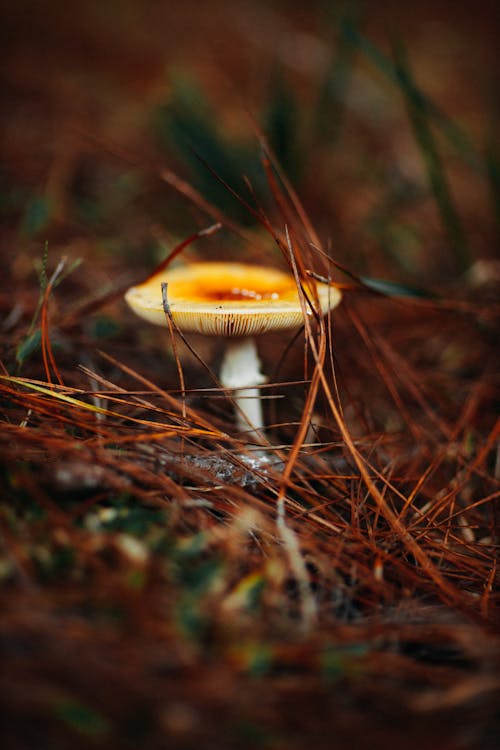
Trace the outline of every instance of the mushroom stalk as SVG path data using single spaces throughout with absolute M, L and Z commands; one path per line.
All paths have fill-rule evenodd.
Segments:
M 262 442 L 262 432 L 264 425 L 261 399 L 258 386 L 266 381 L 266 377 L 260 372 L 260 363 L 254 339 L 250 337 L 233 339 L 227 341 L 220 374 L 220 380 L 223 387 L 229 389 L 235 389 L 233 396 L 236 407 L 236 417 L 239 430 L 253 433 L 258 442 Z

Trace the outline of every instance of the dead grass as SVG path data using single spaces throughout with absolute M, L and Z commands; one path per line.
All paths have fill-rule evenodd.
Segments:
M 92 145 L 69 127 L 66 146 L 53 157 L 48 189 L 34 197 L 21 164 L 8 165 L 24 200 L 17 205 L 14 188 L 3 234 L 4 270 L 0 284 L 0 469 L 2 473 L 0 576 L 3 705 L 7 748 L 220 747 L 371 747 L 494 748 L 498 734 L 498 504 L 499 490 L 498 353 L 498 277 L 490 257 L 485 272 L 464 251 L 483 256 L 462 194 L 451 208 L 431 195 L 457 166 L 457 155 L 427 165 L 440 174 L 422 199 L 380 181 L 364 187 L 381 201 L 373 209 L 354 189 L 362 176 L 356 150 L 339 153 L 337 167 L 347 187 L 342 194 L 319 169 L 321 188 L 306 176 L 294 191 L 259 126 L 247 119 L 267 189 L 228 184 L 207 153 L 199 153 L 198 164 L 224 192 L 204 193 L 194 170 L 186 177 L 179 149 L 159 155 L 146 135 L 139 144 L 111 142 L 104 126 L 92 134 Z M 252 449 L 235 430 L 232 405 L 216 381 L 217 347 L 154 330 L 134 320 L 121 301 L 124 290 L 169 255 L 229 257 L 233 254 L 290 268 L 300 289 L 310 274 L 332 279 L 344 288 L 344 303 L 326 320 L 315 315 L 294 341 L 271 336 L 259 344 L 270 382 L 265 385 L 269 466 L 251 463 Z M 412 237 L 384 252 L 407 222 L 419 225 L 420 243 L 413 275 L 401 260 Z M 406 83 L 407 106 L 416 107 L 414 81 L 402 54 L 393 68 Z M 384 130 L 371 130 L 359 115 L 356 140 L 368 153 Z M 431 107 L 411 113 L 424 141 L 435 124 Z M 218 101 L 231 148 L 234 91 L 226 105 Z M 339 242 L 338 255 L 323 238 L 330 218 Z M 123 95 L 122 112 L 127 124 L 137 108 Z M 481 225 L 482 237 L 495 237 L 495 217 Z M 449 149 L 455 141 L 450 122 L 440 120 Z M 320 141 L 309 163 L 319 165 L 327 147 Z M 48 253 L 33 274 L 32 261 L 42 256 L 43 238 L 48 237 Z M 350 218 L 362 213 L 367 223 L 357 222 L 347 240 Z M 405 118 L 397 125 L 402 141 L 411 129 Z M 115 187 L 108 208 L 99 204 L 112 183 Z M 173 203 L 162 222 L 166 189 Z M 142 77 L 153 88 L 154 63 Z M 409 167 L 417 194 L 423 185 Z M 427 286 L 434 294 L 418 294 L 415 286 Z M 459 256 L 452 248 L 459 231 Z M 216 202 L 226 193 L 234 203 Z

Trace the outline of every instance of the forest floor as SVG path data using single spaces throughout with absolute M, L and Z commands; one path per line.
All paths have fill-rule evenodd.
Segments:
M 102 748 L 371 748 L 494 750 L 500 741 L 499 702 L 498 569 L 500 470 L 498 387 L 500 199 L 495 4 L 417 3 L 343 4 L 245 1 L 61 3 L 7 2 L 1 19 L 3 127 L 0 137 L 0 607 L 2 745 L 6 750 Z M 122 300 L 125 290 L 145 277 L 177 247 L 176 263 L 197 259 L 242 261 L 295 270 L 302 285 L 314 275 L 342 288 L 342 303 L 302 332 L 262 335 L 257 346 L 268 381 L 262 388 L 267 444 L 252 445 L 236 425 L 234 403 L 217 379 L 222 342 L 192 335 L 187 340 L 138 319 Z

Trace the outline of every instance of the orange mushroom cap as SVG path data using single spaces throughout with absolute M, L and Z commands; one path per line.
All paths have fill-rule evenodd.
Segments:
M 304 323 L 304 316 L 294 276 L 274 268 L 238 263 L 214 262 L 196 262 L 159 273 L 140 285 L 129 289 L 125 296 L 126 301 L 137 314 L 152 323 L 165 325 L 161 286 L 162 282 L 168 283 L 167 297 L 169 306 L 174 322 L 183 331 L 223 337 L 240 337 L 257 335 L 273 330 L 282 330 L 298 328 Z M 311 280 L 307 281 L 306 289 L 312 298 L 315 287 L 323 315 L 339 303 L 341 294 L 337 287 Z

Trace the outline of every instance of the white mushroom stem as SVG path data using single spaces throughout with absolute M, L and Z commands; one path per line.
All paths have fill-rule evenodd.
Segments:
M 260 363 L 254 339 L 251 337 L 227 339 L 220 375 L 220 380 L 223 387 L 229 389 L 235 389 L 233 396 L 237 408 L 236 413 L 237 425 L 240 430 L 247 433 L 251 430 L 258 442 L 262 442 L 262 431 L 264 426 L 261 399 L 259 389 L 255 387 L 265 382 L 266 378 L 260 371 Z

